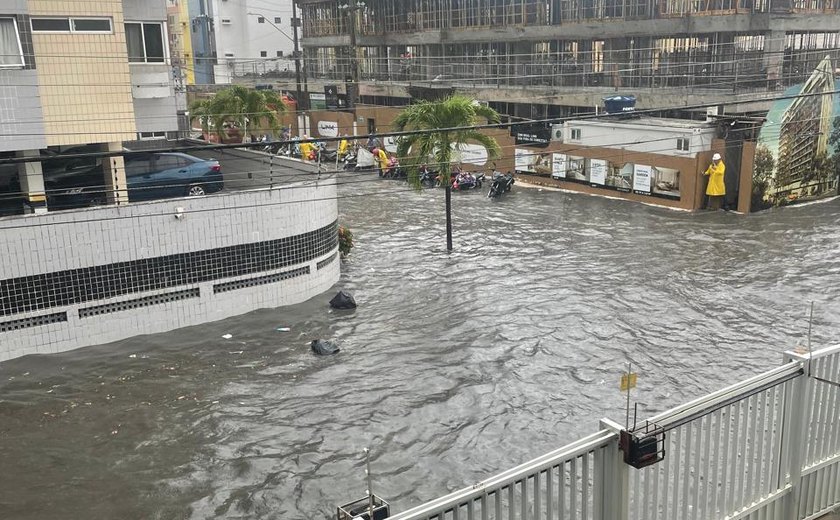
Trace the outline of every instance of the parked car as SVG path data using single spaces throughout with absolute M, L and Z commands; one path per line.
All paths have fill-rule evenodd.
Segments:
M 206 160 L 183 153 L 140 153 L 125 155 L 125 166 L 129 200 L 134 201 L 189 196 L 200 196 L 222 190 L 224 186 L 220 163 L 214 159 Z
M 53 149 L 41 150 L 41 164 L 48 207 L 54 209 L 68 209 L 100 205 L 106 202 L 105 173 L 102 157 L 92 156 L 73 157 L 69 158 L 63 156 L 76 154 L 81 155 L 99 152 L 101 148 L 97 145 L 82 145 L 65 149 L 59 152 Z

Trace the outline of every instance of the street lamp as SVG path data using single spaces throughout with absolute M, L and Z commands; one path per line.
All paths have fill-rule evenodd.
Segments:
M 267 16 L 261 13 L 250 11 L 246 14 L 261 17 L 266 22 L 288 39 L 293 42 L 294 48 L 293 52 L 295 63 L 296 89 L 296 96 L 297 108 L 300 109 L 302 101 L 301 86 L 301 69 L 300 56 L 298 48 L 297 13 L 296 12 L 296 1 L 293 1 L 293 15 L 292 20 L 294 37 L 291 37 L 275 24 L 271 22 Z

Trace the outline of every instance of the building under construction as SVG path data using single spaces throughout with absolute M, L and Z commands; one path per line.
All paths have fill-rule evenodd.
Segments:
M 344 83 L 358 78 L 362 102 L 398 104 L 419 91 L 457 89 L 487 102 L 504 113 L 527 118 L 554 117 L 594 111 L 603 96 L 617 92 L 635 94 L 640 108 L 753 100 L 776 95 L 787 86 L 805 81 L 828 53 L 836 64 L 840 42 L 840 0 L 300 0 L 306 73 L 311 80 Z M 739 111 L 761 111 L 767 108 L 760 102 L 742 106 Z

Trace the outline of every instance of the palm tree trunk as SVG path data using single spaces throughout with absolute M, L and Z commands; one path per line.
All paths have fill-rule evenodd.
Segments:
M 451 183 L 447 183 L 445 190 L 446 212 L 446 222 L 447 244 L 447 252 L 451 252 L 453 248 L 452 239 L 452 230 L 451 207 Z

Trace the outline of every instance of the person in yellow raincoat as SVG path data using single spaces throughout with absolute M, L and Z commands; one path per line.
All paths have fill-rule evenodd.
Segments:
M 379 176 L 382 177 L 388 168 L 389 164 L 389 159 L 388 155 L 384 149 L 379 148 L 376 156 L 378 160 L 380 168 L 379 171 Z
M 343 159 L 347 152 L 349 147 L 349 143 L 347 139 L 346 140 L 346 135 L 343 135 L 341 140 L 340 140 L 337 152 L 338 159 Z
M 300 144 L 301 159 L 306 160 L 310 160 L 310 157 L 314 148 L 313 144 L 310 142 L 304 142 Z M 309 139 L 308 135 L 304 135 L 302 139 Z
M 706 192 L 708 199 L 708 209 L 716 210 L 721 208 L 725 194 L 725 185 L 724 181 L 725 169 L 725 165 L 721 159 L 721 154 L 715 153 L 712 158 L 712 162 L 703 174 L 709 177 Z

